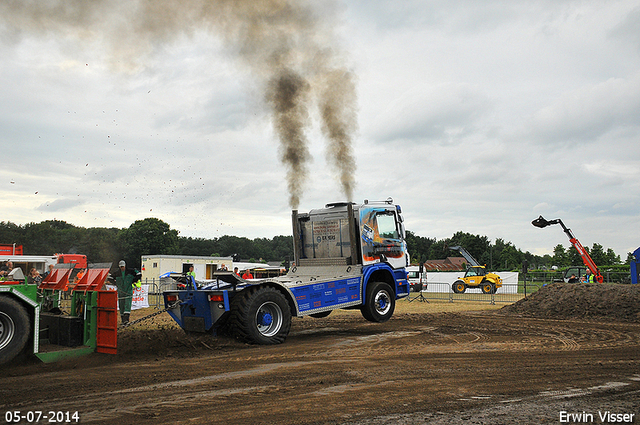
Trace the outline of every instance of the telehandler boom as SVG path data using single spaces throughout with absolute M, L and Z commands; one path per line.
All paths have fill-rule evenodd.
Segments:
M 580 242 L 573 234 L 571 230 L 565 226 L 561 219 L 547 220 L 540 216 L 531 223 L 536 227 L 543 228 L 555 224 L 560 224 L 564 231 L 567 235 L 571 243 L 579 253 L 585 265 L 591 272 L 594 276 L 594 280 L 599 283 L 603 283 L 604 279 L 595 263 Z

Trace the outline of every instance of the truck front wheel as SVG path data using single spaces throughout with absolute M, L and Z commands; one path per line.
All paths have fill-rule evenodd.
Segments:
M 390 286 L 384 282 L 372 282 L 367 289 L 367 295 L 365 301 L 365 305 L 361 306 L 361 311 L 364 318 L 372 322 L 385 322 L 392 316 L 395 308 L 395 296 Z
M 18 355 L 25 347 L 30 335 L 31 329 L 31 325 L 29 317 L 24 307 L 17 301 L 8 297 L 2 296 L 0 299 L 0 364 L 8 362 Z
M 285 341 L 291 326 L 291 312 L 286 299 L 278 290 L 270 287 L 248 288 L 245 293 L 241 296 L 238 303 L 234 305 L 230 320 L 235 336 L 246 342 L 265 345 L 279 344 Z

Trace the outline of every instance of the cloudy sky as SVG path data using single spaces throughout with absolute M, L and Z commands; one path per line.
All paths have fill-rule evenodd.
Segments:
M 322 72 L 301 57 L 321 56 L 353 77 L 357 126 L 351 140 L 355 202 L 391 197 L 404 208 L 407 229 L 419 235 L 441 239 L 460 231 L 511 241 L 522 250 L 542 255 L 569 241 L 558 226 L 539 230 L 529 223 L 540 215 L 562 219 L 586 247 L 597 242 L 623 256 L 640 246 L 640 11 L 637 0 L 564 0 L 410 1 L 345 0 L 304 2 L 265 0 L 269 7 L 296 9 L 305 18 L 277 33 L 291 49 L 292 66 L 312 80 Z M 137 1 L 71 1 L 3 2 L 0 8 L 0 136 L 3 151 L 0 172 L 1 220 L 22 224 L 56 218 L 83 227 L 127 227 L 136 220 L 154 216 L 165 221 L 184 236 L 211 238 L 228 234 L 253 238 L 290 234 L 291 203 L 281 141 L 274 127 L 274 114 L 265 95 L 265 77 L 262 36 L 254 43 L 236 31 L 265 10 L 234 14 L 235 25 L 222 22 L 217 9 L 177 23 L 170 20 L 182 13 L 144 13 L 152 19 L 141 24 Z M 299 209 L 305 211 L 347 197 L 329 155 L 318 100 L 310 100 L 307 111 L 308 176 L 302 187 Z M 288 17 L 278 14 L 259 19 L 260 26 L 281 25 Z M 203 0 L 182 0 L 183 7 L 200 7 Z

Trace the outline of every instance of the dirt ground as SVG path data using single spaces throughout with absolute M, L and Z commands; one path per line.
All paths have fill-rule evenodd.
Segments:
M 94 354 L 81 358 L 47 364 L 33 362 L 7 367 L 0 371 L 0 413 L 6 424 L 7 411 L 78 412 L 80 423 L 156 424 L 215 423 L 238 424 L 521 424 L 606 423 L 599 415 L 614 414 L 615 423 L 640 423 L 640 288 L 627 285 L 552 285 L 515 304 L 507 307 L 464 303 L 399 301 L 394 315 L 388 323 L 376 324 L 365 321 L 358 311 L 338 311 L 323 319 L 295 318 L 287 342 L 277 346 L 252 346 L 227 338 L 186 335 L 164 314 L 119 332 L 119 355 Z M 153 311 L 135 311 L 134 319 Z

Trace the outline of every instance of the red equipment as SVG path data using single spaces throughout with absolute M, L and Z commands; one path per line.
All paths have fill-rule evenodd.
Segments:
M 87 268 L 87 259 L 86 255 L 74 254 L 56 254 L 57 258 L 57 263 L 60 264 L 62 263 L 67 264 L 73 264 L 75 269 Z
M 584 263 L 589 269 L 594 276 L 594 280 L 599 283 L 603 283 L 604 279 L 596 265 L 588 253 L 578 240 L 573 234 L 570 229 L 565 226 L 561 219 L 557 219 L 548 221 L 541 216 L 539 218 L 532 221 L 532 224 L 537 227 L 542 228 L 555 224 L 560 224 L 564 231 L 568 236 L 570 241 L 579 253 Z
M 10 244 L 0 244 L 0 254 L 3 255 L 9 255 L 7 256 L 16 255 L 23 255 L 23 247 L 22 245 Z
M 68 290 L 69 282 L 69 278 L 73 269 L 69 268 L 70 269 L 56 269 L 43 280 L 38 287 L 38 289 L 46 289 L 53 290 L 64 291 Z

